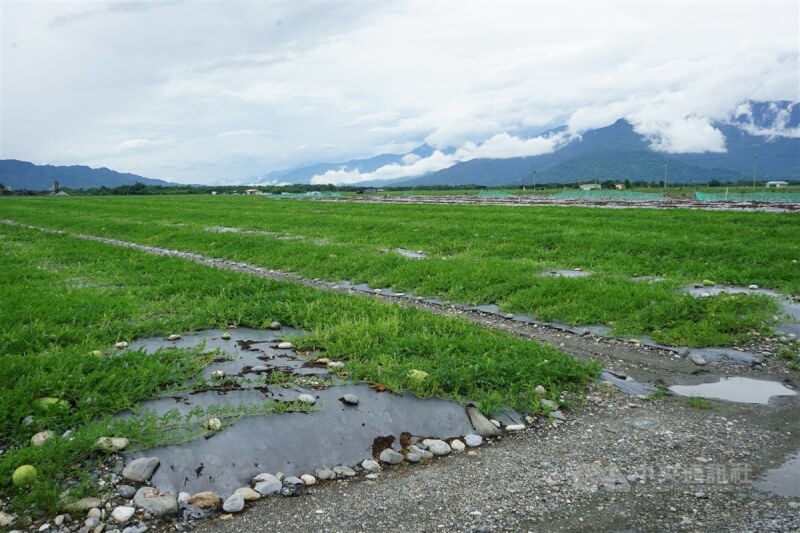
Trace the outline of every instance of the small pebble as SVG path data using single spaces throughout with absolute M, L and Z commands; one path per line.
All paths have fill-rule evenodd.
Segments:
M 366 459 L 361 463 L 361 467 L 366 471 L 371 472 L 377 472 L 381 470 L 380 464 L 376 461 L 372 459 Z
M 404 456 L 400 453 L 390 448 L 387 448 L 381 452 L 379 457 L 381 461 L 388 464 L 395 465 L 400 464 L 404 460 Z
M 481 446 L 483 442 L 483 438 L 479 435 L 475 434 L 469 434 L 464 437 L 465 444 L 470 447 L 477 447 Z
M 297 401 L 304 403 L 310 404 L 312 405 L 316 403 L 316 399 L 312 395 L 308 394 L 301 394 L 297 397 Z
M 135 512 L 135 508 L 127 506 L 119 506 L 114 509 L 111 514 L 112 518 L 117 522 L 121 524 L 125 523 L 132 518 Z
M 345 466 L 337 466 L 333 468 L 333 472 L 339 476 L 346 477 L 353 477 L 357 474 L 352 468 Z
M 358 397 L 352 394 L 346 394 L 342 397 L 338 399 L 347 405 L 358 405 L 359 401 Z

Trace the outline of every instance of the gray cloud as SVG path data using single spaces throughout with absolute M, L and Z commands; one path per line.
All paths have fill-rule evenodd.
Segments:
M 724 151 L 724 140 L 710 121 L 727 119 L 746 98 L 800 100 L 798 5 L 794 2 L 619 2 L 510 2 L 493 5 L 467 2 L 290 2 L 27 2 L 8 0 L 1 3 L 0 156 L 60 164 L 84 163 L 186 182 L 208 182 L 254 176 L 292 165 L 402 151 L 426 141 L 446 154 L 492 153 L 501 158 L 542 148 L 529 134 L 564 121 L 573 135 L 626 118 L 661 151 Z M 417 168 L 442 166 L 451 156 L 408 162 Z M 384 174 L 403 174 L 409 168 L 386 168 Z M 779 120 L 767 130 L 772 135 L 781 133 Z

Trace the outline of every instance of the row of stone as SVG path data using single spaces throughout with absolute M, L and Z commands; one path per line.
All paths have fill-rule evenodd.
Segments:
M 318 480 L 330 480 L 355 477 L 357 473 L 356 469 L 342 465 L 332 467 L 322 467 L 314 471 L 316 475 L 306 474 L 299 477 L 285 476 L 281 473 L 276 474 L 262 473 L 252 479 L 250 486 L 239 488 L 223 501 L 220 497 L 212 492 L 203 492 L 193 495 L 183 492 L 176 496 L 164 493 L 153 487 L 145 486 L 138 489 L 128 486 L 118 486 L 118 494 L 125 498 L 133 498 L 133 504 L 155 517 L 163 517 L 177 514 L 180 507 L 207 511 L 206 516 L 221 506 L 223 511 L 233 513 L 243 511 L 246 502 L 275 494 L 286 496 L 299 496 L 305 487 L 316 484 Z M 468 434 L 462 439 L 454 439 L 448 442 L 438 439 L 426 439 L 408 446 L 403 453 L 388 448 L 381 451 L 377 461 L 371 458 L 361 462 L 359 466 L 366 474 L 367 479 L 376 480 L 382 464 L 394 466 L 403 462 L 414 463 L 463 451 L 468 447 L 482 446 L 484 438 L 496 436 L 503 432 L 498 421 L 487 419 L 472 406 L 467 411 L 470 419 L 478 434 Z M 160 460 L 154 456 L 135 459 L 123 467 L 121 474 L 124 479 L 138 483 L 147 483 L 160 464 Z M 114 509 L 110 514 L 117 522 L 123 523 L 134 515 L 136 509 L 125 504 Z M 105 438 L 98 441 L 98 446 L 111 450 L 125 447 L 121 443 Z M 347 395 L 339 400 L 355 406 L 358 402 L 358 397 Z M 525 429 L 525 424 L 505 425 L 505 431 Z M 553 402 L 542 398 L 542 403 L 552 409 L 558 408 Z M 301 396 L 298 400 L 313 403 L 313 397 L 305 398 Z M 541 395 L 545 392 L 541 386 L 535 391 Z M 550 416 L 561 414 L 556 411 Z
M 305 487 L 316 484 L 318 480 L 331 480 L 339 478 L 350 478 L 357 475 L 356 469 L 346 466 L 340 465 L 332 468 L 323 466 L 315 471 L 316 476 L 308 474 L 298 477 L 261 473 L 252 479 L 251 486 L 238 488 L 235 492 L 223 501 L 220 497 L 212 492 L 203 492 L 193 495 L 181 492 L 177 497 L 160 491 L 156 487 L 145 486 L 137 490 L 133 496 L 133 504 L 155 517 L 163 517 L 177 514 L 180 504 L 212 511 L 221 506 L 223 511 L 229 513 L 236 513 L 244 510 L 245 502 L 276 494 L 287 496 L 299 496 Z M 468 447 L 479 447 L 483 442 L 481 435 L 469 434 L 463 440 L 455 439 L 449 442 L 437 439 L 426 439 L 419 443 L 408 446 L 405 455 L 390 448 L 383 450 L 379 457 L 381 462 L 388 465 L 396 465 L 405 461 L 414 463 L 462 451 Z M 148 481 L 161 462 L 155 456 L 136 459 L 127 464 L 122 471 L 123 478 L 143 484 Z M 135 514 L 135 508 L 128 506 L 119 506 L 112 511 L 112 516 L 118 523 L 125 523 Z M 381 468 L 381 464 L 373 459 L 366 459 L 359 465 L 367 474 L 367 479 L 376 479 Z
M 252 479 L 250 486 L 239 488 L 224 500 L 212 492 L 202 492 L 192 495 L 182 492 L 176 496 L 164 493 L 152 486 L 144 486 L 138 489 L 129 485 L 118 485 L 116 494 L 123 499 L 133 501 L 114 507 L 108 505 L 100 511 L 101 501 L 97 498 L 86 498 L 78 502 L 72 510 L 88 511 L 83 530 L 90 531 L 103 525 L 99 520 L 109 517 L 122 526 L 129 525 L 122 532 L 138 533 L 139 528 L 134 519 L 138 507 L 144 518 L 162 518 L 182 513 L 185 518 L 193 519 L 211 516 L 220 507 L 225 513 L 238 513 L 244 509 L 246 502 L 277 494 L 285 496 L 299 496 L 307 486 L 316 484 L 318 480 L 330 480 L 351 478 L 358 475 L 358 470 L 365 472 L 368 480 L 376 480 L 383 465 L 397 465 L 403 462 L 416 463 L 483 445 L 484 439 L 480 434 L 469 434 L 460 439 L 453 439 L 448 442 L 440 439 L 426 439 L 408 446 L 402 453 L 389 448 L 382 450 L 377 459 L 366 459 L 354 468 L 342 465 L 316 469 L 315 475 L 305 474 L 299 477 L 284 476 L 281 472 L 276 474 L 262 473 Z M 146 457 L 133 460 L 123 467 L 121 473 L 124 479 L 138 483 L 147 483 L 161 462 L 155 457 Z M 476 431 L 491 437 L 502 431 L 500 422 L 487 419 L 473 408 L 468 408 L 471 420 L 476 426 Z M 525 424 L 505 425 L 506 432 L 525 428 Z M 111 445 L 110 439 L 102 439 L 97 444 Z M 548 407 L 555 408 L 555 404 L 543 399 L 543 403 Z

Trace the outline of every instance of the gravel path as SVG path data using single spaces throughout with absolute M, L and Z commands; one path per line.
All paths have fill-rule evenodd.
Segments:
M 800 451 L 800 412 L 797 400 L 777 402 L 770 406 L 738 406 L 716 402 L 711 409 L 693 409 L 680 400 L 633 400 L 599 384 L 589 395 L 586 405 L 570 412 L 570 421 L 558 428 L 529 429 L 480 448 L 476 457 L 464 453 L 437 460 L 426 466 L 395 467 L 384 471 L 377 481 L 342 481 L 311 487 L 299 498 L 273 498 L 257 502 L 240 515 L 215 518 L 196 527 L 197 532 L 302 531 L 617 531 L 792 531 L 800 528 L 800 499 L 766 495 L 752 488 L 749 483 L 765 470 L 781 463 L 785 454 Z

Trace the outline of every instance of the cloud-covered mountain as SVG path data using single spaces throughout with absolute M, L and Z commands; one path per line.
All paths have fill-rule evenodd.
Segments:
M 148 185 L 159 185 L 166 186 L 175 184 L 161 180 L 148 178 L 134 174 L 117 172 L 106 168 L 92 168 L 85 166 L 68 166 L 36 165 L 29 162 L 9 159 L 0 161 L 0 183 L 13 189 L 46 190 L 52 186 L 54 181 L 58 181 L 61 187 L 66 188 L 83 189 L 103 186 L 111 188 L 123 185 L 131 185 L 138 182 Z
M 783 136 L 800 137 L 800 103 L 784 101 L 770 102 L 759 102 L 749 101 L 739 105 L 730 118 L 729 122 L 754 135 L 773 136 Z
M 573 134 L 566 126 L 549 130 L 535 137 L 524 139 L 505 133 L 497 134 L 480 144 L 466 143 L 460 147 L 442 150 L 423 145 L 424 150 L 402 155 L 381 155 L 370 159 L 305 167 L 292 177 L 301 178 L 303 183 L 319 183 L 410 186 L 417 185 L 504 185 L 530 181 L 535 167 L 539 183 L 560 183 L 592 180 L 621 179 L 656 181 L 663 179 L 665 160 L 667 164 L 668 182 L 679 183 L 735 180 L 752 177 L 756 161 L 759 179 L 800 179 L 800 104 L 786 101 L 768 102 L 747 101 L 737 106 L 725 120 L 713 121 L 698 117 L 688 117 L 686 123 L 676 128 L 686 127 L 685 137 L 695 134 L 718 140 L 701 152 L 682 147 L 681 133 L 668 140 L 654 133 L 652 124 L 637 124 L 621 119 L 608 126 Z
M 336 163 L 321 163 L 272 172 L 249 180 L 238 180 L 256 184 L 327 183 L 387 186 L 447 185 L 501 185 L 530 184 L 534 168 L 538 183 L 560 183 L 597 180 L 661 181 L 666 161 L 669 183 L 698 183 L 712 180 L 733 181 L 752 178 L 755 163 L 759 179 L 800 179 L 800 104 L 786 101 L 761 102 L 747 101 L 738 105 L 720 121 L 697 116 L 688 117 L 685 123 L 671 128 L 672 138 L 662 136 L 665 130 L 632 118 L 618 120 L 608 126 L 577 132 L 566 125 L 526 137 L 520 132 L 494 134 L 480 143 L 466 142 L 457 147 L 434 147 L 424 143 L 409 153 L 384 154 Z M 150 185 L 166 185 L 170 183 L 133 174 L 120 173 L 104 168 L 95 169 L 84 166 L 36 165 L 18 160 L 0 160 L 0 182 L 15 189 L 45 190 L 57 179 L 66 188 L 112 187 L 139 182 Z M 711 141 L 706 148 L 681 148 L 692 134 L 704 136 Z
M 355 159 L 337 163 L 320 163 L 283 170 L 273 171 L 253 179 L 252 184 L 267 184 L 286 183 L 290 184 L 303 183 L 310 183 L 313 177 L 323 175 L 328 172 L 337 172 L 343 170 L 364 173 L 371 173 L 390 165 L 400 165 L 413 160 L 427 158 L 433 154 L 434 149 L 424 144 L 405 154 L 382 154 L 364 159 Z

